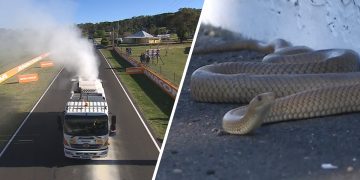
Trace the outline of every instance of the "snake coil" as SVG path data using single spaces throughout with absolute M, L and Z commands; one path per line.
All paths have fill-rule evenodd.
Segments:
M 244 49 L 250 49 L 268 53 L 261 62 L 233 62 L 214 64 L 201 67 L 192 73 L 190 86 L 192 98 L 197 101 L 206 102 L 226 102 L 249 103 L 248 107 L 244 106 L 231 110 L 224 115 L 222 123 L 225 131 L 234 134 L 247 134 L 263 124 L 275 122 L 316 117 L 356 111 L 360 111 L 360 101 L 356 98 L 360 96 L 360 85 L 359 56 L 355 51 L 346 49 L 329 49 L 316 51 L 304 46 L 294 46 L 282 39 L 278 39 L 266 44 L 251 40 L 225 44 L 218 46 L 199 48 L 195 49 L 194 53 L 202 53 L 219 52 Z

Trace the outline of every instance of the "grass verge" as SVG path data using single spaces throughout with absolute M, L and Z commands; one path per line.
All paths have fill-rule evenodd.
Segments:
M 30 111 L 40 97 L 49 85 L 55 76 L 59 71 L 60 67 L 39 68 L 39 63 L 35 63 L 35 64 L 19 74 L 23 74 L 38 73 L 39 77 L 39 81 L 35 82 L 21 84 L 17 82 L 17 75 L 0 84 L 0 99 L 1 97 L 0 105 L 1 109 L 0 112 L 0 152 L 2 149 L 13 134 Z
M 191 43 L 183 43 L 179 44 L 169 44 L 155 45 L 133 46 L 128 45 L 126 46 L 121 46 L 120 49 L 124 52 L 127 47 L 132 47 L 132 54 L 131 56 L 140 62 L 140 55 L 146 51 L 146 49 L 155 49 L 159 48 L 160 52 L 161 60 L 159 59 L 157 63 L 156 58 L 149 63 L 150 68 L 163 75 L 167 79 L 176 85 L 179 86 L 188 55 L 188 51 L 191 46 Z
M 144 75 L 140 74 L 129 75 L 125 73 L 125 68 L 132 67 L 127 61 L 123 59 L 114 52 L 110 50 L 105 49 L 101 49 L 101 51 L 109 62 L 119 78 L 122 83 L 124 84 L 147 121 L 153 130 L 157 139 L 162 140 L 164 136 L 168 123 L 169 118 L 171 113 L 174 102 L 174 100 L 160 89 L 159 87 Z
M 12 58 L 14 59 L 8 60 L 8 58 L 10 58 L 4 55 L 0 55 L 0 74 L 1 74 L 19 65 L 28 61 L 34 57 L 24 55 L 22 56 Z

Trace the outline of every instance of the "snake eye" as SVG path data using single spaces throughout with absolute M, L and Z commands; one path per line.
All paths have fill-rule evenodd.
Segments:
M 258 101 L 261 101 L 262 99 L 262 97 L 261 96 L 257 96 Z

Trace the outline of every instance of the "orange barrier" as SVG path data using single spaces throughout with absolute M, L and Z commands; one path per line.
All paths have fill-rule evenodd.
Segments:
M 18 73 L 23 70 L 29 67 L 35 63 L 41 60 L 49 55 L 49 53 L 45 53 L 28 61 L 20 65 L 15 67 L 4 73 L 0 75 L 0 83 L 4 82 L 4 81 Z
M 18 82 L 20 83 L 24 83 L 38 81 L 39 79 L 38 74 L 36 73 L 32 74 L 28 74 L 22 75 L 18 75 Z
M 175 99 L 177 94 L 178 88 L 169 81 L 165 79 L 155 72 L 149 69 L 150 68 L 145 68 L 144 73 L 144 74 L 154 82 L 165 92 L 173 98 Z
M 129 74 L 143 74 L 144 72 L 144 68 L 142 67 L 129 67 L 131 68 L 126 68 L 126 73 Z
M 177 94 L 178 88 L 177 86 L 176 86 L 166 79 L 159 74 L 153 71 L 149 68 L 145 66 L 144 66 L 139 62 L 132 58 L 127 56 L 122 53 L 117 49 L 114 50 L 124 59 L 134 66 L 136 66 L 133 68 L 143 68 L 143 73 L 150 79 L 155 83 L 166 93 L 171 97 L 175 99 Z
M 44 61 L 40 62 L 40 67 L 43 68 L 50 67 L 54 66 L 54 62 L 52 61 Z

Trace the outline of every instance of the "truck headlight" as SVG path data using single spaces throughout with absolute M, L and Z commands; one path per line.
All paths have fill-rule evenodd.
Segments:
M 64 139 L 63 143 L 65 146 L 69 146 L 69 144 L 65 138 Z
M 110 145 L 110 142 L 109 144 L 108 140 L 107 138 L 104 144 L 104 146 Z
M 101 139 L 96 139 L 96 144 L 101 144 L 102 146 L 104 141 Z
M 70 138 L 70 144 L 77 144 L 77 142 L 75 138 Z

